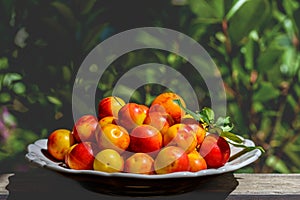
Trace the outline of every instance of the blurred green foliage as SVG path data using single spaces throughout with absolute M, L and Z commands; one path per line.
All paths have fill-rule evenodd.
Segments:
M 150 26 L 164 27 L 179 31 L 197 40 L 208 52 L 220 70 L 227 91 L 228 113 L 235 125 L 234 132 L 251 139 L 267 151 L 256 163 L 239 171 L 242 172 L 277 172 L 281 173 L 300 172 L 300 101 L 299 66 L 300 62 L 299 43 L 300 19 L 300 3 L 295 0 L 194 0 L 144 1 L 46 0 L 0 0 L 0 100 L 1 104 L 0 131 L 0 160 L 4 162 L 19 155 L 23 157 L 26 145 L 40 138 L 46 137 L 53 130 L 59 127 L 71 129 L 73 122 L 71 110 L 71 101 L 72 89 L 78 68 L 85 57 L 96 45 L 110 36 L 131 28 Z M 210 100 L 205 84 L 199 76 L 192 76 L 193 72 L 189 64 L 182 58 L 169 52 L 150 49 L 134 51 L 118 58 L 104 73 L 98 86 L 97 99 L 110 95 L 117 80 L 127 71 L 137 65 L 152 62 L 161 63 L 172 67 L 187 76 L 198 96 L 200 107 L 209 106 Z M 149 104 L 153 97 L 165 89 L 159 85 L 147 85 L 135 91 L 132 100 L 136 102 Z M 122 88 L 125 94 L 131 92 L 132 88 Z M 98 70 L 97 66 L 91 66 L 91 72 Z

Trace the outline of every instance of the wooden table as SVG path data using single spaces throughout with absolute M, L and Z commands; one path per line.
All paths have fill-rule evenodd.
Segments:
M 252 199 L 296 199 L 300 199 L 300 174 L 237 174 L 228 173 L 216 177 L 211 181 L 192 191 L 177 195 L 148 197 L 134 197 L 138 199 L 151 199 L 174 200 L 178 200 L 182 199 L 186 200 L 199 199 L 224 199 L 229 200 Z M 39 199 L 43 200 L 48 199 L 56 199 L 54 200 L 67 199 L 73 200 L 82 199 L 86 200 L 95 199 L 111 199 L 115 200 L 134 199 L 131 197 L 125 196 L 114 196 L 93 192 L 82 187 L 78 182 L 46 169 L 34 168 L 26 172 L 0 173 L 0 200 L 5 200 L 10 199 L 14 200 L 31 199 Z

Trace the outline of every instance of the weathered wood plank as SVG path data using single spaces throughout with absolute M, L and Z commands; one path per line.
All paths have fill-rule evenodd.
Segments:
M 300 174 L 233 174 L 238 183 L 238 185 L 235 190 L 232 191 L 227 199 L 227 200 L 244 199 L 257 199 L 259 196 L 259 199 L 300 199 Z
M 237 200 L 252 199 L 293 199 L 300 199 L 300 174 L 233 174 L 229 173 L 213 179 L 209 182 L 204 184 L 199 188 L 192 192 L 173 196 L 159 197 L 155 199 L 170 199 L 174 200 L 179 199 L 209 198 L 216 199 Z M 12 197 L 12 199 L 18 199 L 25 196 L 32 199 L 39 199 L 45 195 L 50 199 L 58 193 L 63 192 L 75 199 L 80 199 L 85 196 L 89 199 L 101 199 L 105 198 L 114 199 L 120 199 L 115 196 L 110 196 L 94 193 L 84 189 L 76 182 L 72 180 L 48 171 L 49 170 L 34 170 L 29 173 L 4 174 L 0 174 L 0 200 L 6 200 L 8 195 Z M 15 175 L 11 178 L 8 178 L 13 175 Z

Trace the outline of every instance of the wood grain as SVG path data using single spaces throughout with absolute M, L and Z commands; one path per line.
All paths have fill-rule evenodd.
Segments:
M 234 174 L 235 178 L 239 183 L 235 190 L 231 192 L 227 199 L 227 200 L 244 199 L 300 199 L 300 174 Z

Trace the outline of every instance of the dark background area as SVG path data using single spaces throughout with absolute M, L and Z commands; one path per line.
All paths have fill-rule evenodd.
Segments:
M 77 71 L 83 60 L 94 47 L 107 38 L 123 31 L 134 28 L 151 26 L 169 28 L 184 33 L 199 42 L 210 55 L 220 70 L 227 92 L 228 113 L 235 125 L 234 132 L 252 140 L 267 151 L 257 162 L 239 171 L 242 172 L 270 172 L 287 173 L 300 171 L 299 137 L 300 133 L 300 96 L 299 73 L 300 57 L 299 48 L 300 4 L 295 0 L 272 1 L 268 0 L 256 0 L 243 2 L 238 0 L 218 0 L 128 1 L 32 0 L 0 0 L 0 143 L 0 171 L 28 170 L 27 163 L 24 159 L 27 145 L 41 138 L 45 138 L 54 130 L 58 128 L 72 129 L 73 123 L 71 94 Z M 182 58 L 173 53 L 151 49 L 130 52 L 116 60 L 104 74 L 98 86 L 97 95 L 99 99 L 110 95 L 114 84 L 123 73 L 137 65 L 150 62 L 162 63 L 186 74 L 198 95 L 200 107 L 209 105 L 210 100 L 204 84 L 200 76 L 191 76 L 192 71 L 186 70 L 189 64 Z M 138 88 L 131 101 L 146 103 L 165 88 L 157 84 Z

